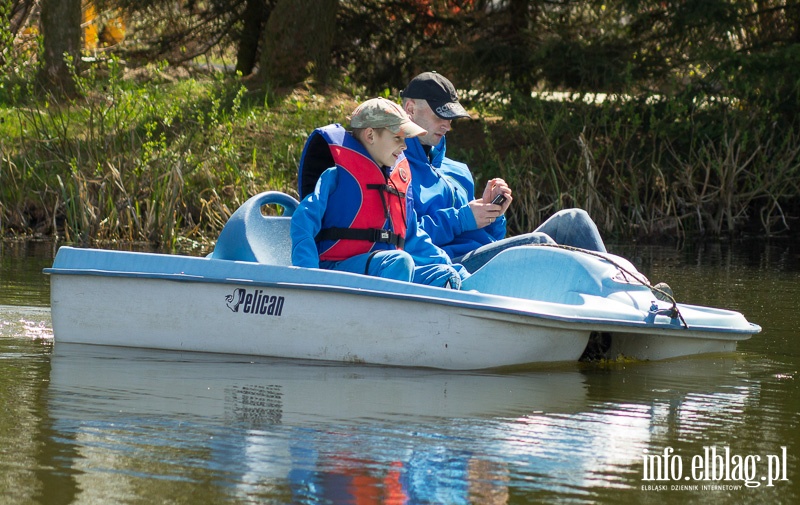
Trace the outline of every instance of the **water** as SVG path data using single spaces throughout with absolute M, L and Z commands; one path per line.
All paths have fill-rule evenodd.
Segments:
M 84 346 L 53 344 L 48 305 L 48 280 L 40 271 L 51 263 L 54 247 L 46 243 L 5 243 L 0 256 L 0 504 L 175 503 L 438 503 L 798 503 L 798 477 L 800 321 L 795 305 L 800 293 L 800 247 L 789 244 L 688 245 L 681 247 L 615 247 L 611 250 L 628 257 L 654 281 L 668 280 L 680 301 L 738 309 L 765 329 L 733 353 L 656 362 L 566 365 L 511 374 L 461 373 Z

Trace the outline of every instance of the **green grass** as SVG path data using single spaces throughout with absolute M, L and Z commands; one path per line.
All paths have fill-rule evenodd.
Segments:
M 79 82 L 83 98 L 60 102 L 37 94 L 26 79 L 0 77 L 0 235 L 48 235 L 75 244 L 97 244 L 111 241 L 142 242 L 170 250 L 183 241 L 206 243 L 214 240 L 231 213 L 250 196 L 271 189 L 295 195 L 297 168 L 304 141 L 315 127 L 344 120 L 356 104 L 373 94 L 354 89 L 317 91 L 309 87 L 282 94 L 248 91 L 238 77 L 215 75 L 177 77 L 162 64 L 132 71 L 113 59 L 84 72 Z M 511 183 L 515 200 L 508 214 L 510 234 L 530 231 L 555 210 L 575 206 L 588 210 L 605 236 L 646 238 L 738 234 L 746 231 L 764 235 L 787 232 L 798 219 L 800 129 L 795 125 L 776 122 L 766 107 L 690 98 L 611 98 L 602 103 L 586 103 L 579 98 L 561 101 L 533 100 L 474 104 L 481 119 L 456 122 L 448 140 L 448 154 L 471 165 L 480 188 L 485 180 L 499 175 Z
M 507 216 L 512 234 L 531 230 L 556 209 L 582 207 L 592 215 L 603 234 L 623 238 L 653 239 L 660 237 L 682 238 L 700 235 L 732 236 L 744 233 L 763 235 L 786 234 L 797 221 L 800 172 L 800 134 L 795 123 L 776 122 L 769 107 L 734 105 L 718 100 L 687 98 L 641 97 L 615 97 L 600 103 L 587 103 L 579 98 L 561 101 L 530 100 L 494 110 L 503 120 L 478 122 L 468 127 L 474 131 L 462 140 L 458 125 L 451 135 L 457 156 L 468 161 L 481 180 L 499 175 L 512 183 L 514 206 Z
M 3 119 L 2 161 L 5 168 L 0 176 L 2 202 L 0 227 L 5 234 L 56 234 L 68 242 L 85 244 L 112 240 L 150 243 L 169 249 L 180 238 L 202 241 L 215 237 L 231 212 L 252 195 L 269 189 L 293 192 L 300 152 L 306 136 L 316 126 L 343 120 L 353 106 L 348 99 L 336 100 L 312 93 L 295 92 L 266 107 L 264 94 L 249 93 L 236 78 L 170 79 L 161 68 L 153 68 L 145 81 L 123 77 L 123 68 L 112 60 L 107 68 L 81 80 L 83 98 L 60 104 L 49 99 L 19 98 L 13 103 L 2 104 L 0 115 Z

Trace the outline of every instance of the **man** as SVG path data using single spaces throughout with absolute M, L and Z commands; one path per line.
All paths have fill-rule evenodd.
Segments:
M 474 272 L 501 251 L 511 247 L 535 243 L 556 243 L 601 252 L 607 251 L 595 224 L 586 212 L 580 209 L 566 209 L 555 214 L 533 232 L 506 239 L 506 222 L 504 214 L 513 200 L 511 189 L 504 180 L 497 178 L 489 180 L 480 197 L 476 197 L 473 177 L 467 165 L 446 157 L 446 134 L 450 131 L 453 120 L 470 116 L 459 102 L 454 85 L 445 77 L 435 72 L 425 72 L 413 78 L 401 93 L 404 109 L 412 120 L 426 130 L 426 134 L 407 140 L 406 156 L 411 166 L 414 204 L 422 229 L 428 233 L 434 243 L 448 253 L 454 263 L 461 263 L 469 272 Z

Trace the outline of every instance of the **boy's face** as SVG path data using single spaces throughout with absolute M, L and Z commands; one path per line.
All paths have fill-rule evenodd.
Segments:
M 385 128 L 378 129 L 369 129 L 364 133 L 367 138 L 364 143 L 370 155 L 379 165 L 391 167 L 396 163 L 398 157 L 406 148 L 404 133 L 398 133 L 396 134 Z
M 446 120 L 437 116 L 425 100 L 413 99 L 406 103 L 405 109 L 410 118 L 418 125 L 427 130 L 427 134 L 419 137 L 420 142 L 424 145 L 434 146 L 438 145 L 441 140 L 451 129 L 452 120 Z

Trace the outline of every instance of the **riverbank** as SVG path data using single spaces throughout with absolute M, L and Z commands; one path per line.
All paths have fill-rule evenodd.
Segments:
M 375 94 L 350 87 L 321 90 L 309 86 L 278 93 L 250 92 L 240 79 L 220 74 L 186 74 L 157 65 L 131 71 L 112 59 L 87 73 L 79 80 L 83 98 L 65 103 L 42 99 L 21 84 L 7 87 L 0 100 L 0 231 L 3 236 L 45 236 L 81 245 L 110 241 L 143 242 L 169 250 L 181 241 L 212 242 L 231 213 L 250 196 L 269 189 L 296 195 L 296 171 L 305 138 L 317 126 L 343 121 L 357 103 Z M 510 234 L 528 231 L 560 208 L 581 207 L 590 213 L 606 237 L 645 240 L 699 236 L 780 235 L 792 228 L 800 215 L 799 198 L 800 135 L 794 125 L 770 116 L 768 110 L 712 99 L 689 101 L 673 97 L 608 97 L 600 103 L 574 96 L 559 100 L 537 99 L 467 102 L 475 119 L 458 121 L 448 138 L 448 154 L 471 165 L 479 184 L 497 175 L 511 182 L 516 200 L 508 215 Z M 397 92 L 384 91 L 392 99 Z

